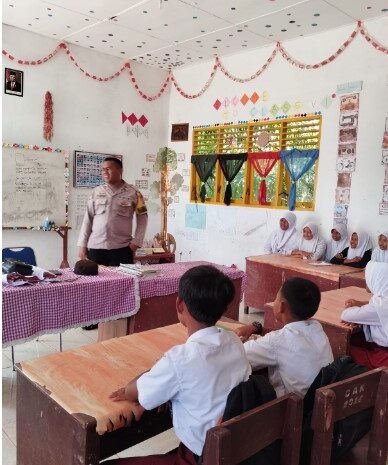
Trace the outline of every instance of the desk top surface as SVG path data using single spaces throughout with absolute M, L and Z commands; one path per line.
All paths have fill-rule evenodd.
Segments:
M 46 393 L 69 413 L 84 413 L 97 419 L 97 432 L 101 434 L 127 425 L 126 419 L 131 420 L 133 414 L 139 414 L 139 407 L 129 401 L 114 402 L 108 397 L 114 390 L 124 386 L 132 379 L 150 368 L 173 346 L 184 343 L 187 338 L 186 329 L 180 324 L 168 326 L 80 347 L 76 349 L 50 355 L 21 363 L 18 368 L 28 379 L 43 387 Z M 242 325 L 239 323 L 233 323 L 226 321 L 220 321 L 220 327 L 231 329 Z
M 359 325 L 353 324 L 346 324 L 341 321 L 341 316 L 342 312 L 345 308 L 345 301 L 349 299 L 354 299 L 366 302 L 370 300 L 371 296 L 365 289 L 359 287 L 352 286 L 348 287 L 322 292 L 320 305 L 317 312 L 314 317 L 321 322 L 328 323 L 334 325 L 339 326 L 345 330 L 347 329 L 352 332 L 355 332 L 359 330 Z M 273 307 L 274 303 L 272 301 L 268 306 Z
M 251 256 L 246 258 L 247 268 L 248 270 L 249 262 L 271 265 L 275 267 L 297 271 L 313 275 L 324 277 L 328 279 L 333 279 L 338 280 L 339 276 L 349 274 L 358 273 L 360 269 L 354 269 L 354 268 L 342 265 L 318 265 L 319 262 L 301 259 L 289 256 L 274 254 L 267 255 Z

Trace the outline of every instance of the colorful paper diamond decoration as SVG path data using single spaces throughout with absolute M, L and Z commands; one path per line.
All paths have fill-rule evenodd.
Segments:
M 270 108 L 270 113 L 274 116 L 276 116 L 279 112 L 280 108 L 275 104 Z
M 282 109 L 284 113 L 288 113 L 291 108 L 291 106 L 289 102 L 288 101 L 284 102 L 281 108 Z
M 229 106 L 230 102 L 228 98 L 225 98 L 222 103 L 225 108 L 227 108 Z
M 220 110 L 219 109 L 221 105 L 220 99 L 219 101 L 218 99 L 214 102 L 213 106 L 216 110 Z
M 148 123 L 148 119 L 144 116 L 146 115 L 142 115 L 138 120 L 138 121 L 141 125 L 143 127 Z
M 232 100 L 232 104 L 233 106 L 237 106 L 239 102 L 239 100 L 237 96 L 235 96 Z
M 245 106 L 250 99 L 245 93 L 241 98 L 240 100 L 243 105 Z
M 254 105 L 255 104 L 257 104 L 255 103 L 259 100 L 259 96 L 255 91 L 250 98 L 250 99 Z
M 138 122 L 138 118 L 136 117 L 134 113 L 131 114 L 131 115 L 127 117 L 127 119 L 131 124 L 132 125 L 136 124 Z

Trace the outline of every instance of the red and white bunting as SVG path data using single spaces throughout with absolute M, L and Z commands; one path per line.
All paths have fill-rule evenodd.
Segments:
M 212 82 L 215 76 L 217 69 L 217 60 L 216 62 L 213 66 L 211 73 L 208 79 L 202 88 L 198 93 L 194 94 L 189 94 L 182 90 L 182 89 L 173 74 L 171 72 L 171 79 L 176 89 L 184 98 L 189 99 L 195 99 L 203 95 L 204 93 L 208 88 Z

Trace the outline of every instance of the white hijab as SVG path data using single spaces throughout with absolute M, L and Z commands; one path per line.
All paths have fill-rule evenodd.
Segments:
M 388 263 L 388 249 L 386 250 L 381 250 L 379 246 L 379 244 L 374 250 L 372 256 L 372 260 L 379 262 L 383 262 Z M 379 237 L 382 235 L 386 237 L 388 240 L 388 231 L 383 231 L 377 236 Z
M 303 226 L 302 231 L 302 236 L 299 242 L 298 246 L 298 250 L 302 250 L 302 251 L 314 253 L 316 249 L 319 239 L 318 231 L 318 227 L 315 223 L 309 222 Z M 313 239 L 309 240 L 304 239 L 303 234 L 303 229 L 306 228 L 306 227 L 310 229 L 313 235 Z
M 276 231 L 272 238 L 271 244 L 272 250 L 277 250 L 283 248 L 287 242 L 296 231 L 295 229 L 296 219 L 296 215 L 291 212 L 287 212 L 279 219 L 286 219 L 289 225 L 288 230 L 284 231 L 279 227 Z
M 348 251 L 347 258 L 350 259 L 357 257 L 363 257 L 366 251 L 372 249 L 373 246 L 370 238 L 368 234 L 362 231 L 353 231 L 353 233 L 356 233 L 358 237 L 358 243 L 356 248 L 352 248 L 349 241 L 349 247 Z
M 346 224 L 342 223 L 334 223 L 332 230 L 334 229 L 340 233 L 341 237 L 339 241 L 336 241 L 331 238 L 327 245 L 326 256 L 326 260 L 329 261 L 337 254 L 342 252 L 346 248 L 348 241 L 348 233 L 347 229 Z
M 388 337 L 388 263 L 372 262 L 368 262 L 365 273 L 366 279 L 366 283 L 373 295 L 369 303 L 376 311 L 379 317 L 384 332 Z

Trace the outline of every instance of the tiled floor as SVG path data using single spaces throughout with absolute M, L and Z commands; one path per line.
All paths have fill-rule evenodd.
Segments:
M 2 405 L 3 409 L 2 418 L 2 443 L 3 447 L 2 452 L 2 463 L 6 465 L 16 465 L 16 374 L 12 369 L 11 352 L 11 348 L 5 348 L 2 354 Z M 15 346 L 15 362 L 17 362 L 47 355 L 59 351 L 59 334 L 41 336 L 38 340 Z M 122 457 L 139 456 L 167 452 L 177 446 L 178 440 L 172 429 L 162 434 L 118 454 L 117 457 Z M 91 331 L 85 331 L 80 328 L 69 330 L 63 333 L 63 350 L 69 350 L 87 344 L 94 343 L 97 339 L 97 330 Z M 261 319 L 262 314 L 254 313 L 244 315 L 241 305 L 240 312 L 240 321 L 245 322 Z

